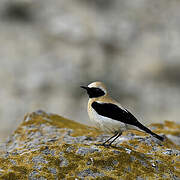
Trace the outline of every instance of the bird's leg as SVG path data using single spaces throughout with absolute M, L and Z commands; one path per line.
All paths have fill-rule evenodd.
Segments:
M 108 145 L 108 146 L 112 146 L 111 145 L 116 139 L 122 135 L 122 132 L 118 134 Z
M 120 133 L 117 133 L 108 139 L 103 143 L 101 144 L 104 146 L 105 146 L 107 142 L 118 135 Z

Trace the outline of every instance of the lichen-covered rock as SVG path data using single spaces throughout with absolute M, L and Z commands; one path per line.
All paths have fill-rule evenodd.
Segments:
M 151 127 L 157 134 L 163 134 L 167 137 L 164 142 L 160 142 L 152 137 L 142 132 L 134 131 L 125 132 L 122 137 L 117 140 L 115 145 L 111 147 L 96 146 L 96 144 L 101 143 L 111 135 L 106 135 L 95 129 L 75 122 L 53 114 L 50 114 L 40 111 L 39 111 L 26 115 L 23 122 L 5 144 L 3 151 L 1 148 L 0 165 L 0 179 L 39 179 L 43 180 L 48 179 L 118 179 L 180 179 L 180 125 L 167 121 L 163 124 L 153 124 Z

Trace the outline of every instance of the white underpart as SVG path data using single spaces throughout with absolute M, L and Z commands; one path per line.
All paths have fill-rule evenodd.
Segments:
M 127 130 L 127 126 L 123 123 L 119 121 L 115 120 L 112 119 L 104 116 L 99 115 L 93 108 L 91 112 L 89 112 L 89 114 L 90 120 L 99 128 L 105 132 L 112 133 L 119 132 L 119 133 Z

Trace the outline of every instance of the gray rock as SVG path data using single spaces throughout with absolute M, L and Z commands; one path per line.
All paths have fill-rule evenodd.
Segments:
M 48 155 L 49 154 L 53 156 L 55 155 L 55 151 L 54 150 L 50 150 L 46 145 L 46 149 L 42 151 L 43 154 Z
M 61 156 L 60 155 L 60 159 L 61 163 L 60 161 L 60 167 L 64 167 L 68 166 L 69 162 L 68 161 L 65 157 Z
M 33 176 L 35 176 L 39 174 L 35 169 L 34 171 L 32 171 L 29 175 L 29 179 L 33 179 Z
M 71 152 L 75 149 L 73 146 L 71 146 L 67 148 L 66 151 L 66 152 L 70 153 Z
M 49 162 L 47 161 L 40 155 L 36 156 L 35 155 L 32 159 L 33 162 L 37 164 L 38 163 L 43 163 L 47 164 Z
M 179 150 L 171 149 L 167 149 L 161 153 L 168 155 L 173 155 L 180 156 L 180 151 Z
M 84 177 L 88 177 L 89 176 L 94 178 L 104 176 L 104 174 L 102 173 L 96 172 L 95 174 L 91 169 L 87 169 L 85 170 L 84 170 L 78 173 L 78 176 L 83 178 Z
M 111 171 L 115 169 L 111 166 L 107 166 L 103 168 L 105 171 Z
M 76 152 L 76 154 L 82 155 L 83 156 L 89 153 L 99 152 L 100 151 L 97 147 L 91 146 L 90 148 L 82 147 L 79 148 Z
M 139 176 L 135 179 L 138 180 L 146 180 L 140 176 Z
M 53 168 L 49 167 L 48 169 L 52 174 L 56 175 L 57 173 L 57 172 L 56 168 Z
M 113 150 L 113 153 L 118 154 L 122 153 L 121 152 L 116 150 Z
M 41 170 L 42 169 L 42 165 L 38 164 L 37 164 L 33 166 L 34 169 Z
M 112 163 L 113 165 L 117 165 L 118 163 L 118 161 L 117 160 L 113 160 Z

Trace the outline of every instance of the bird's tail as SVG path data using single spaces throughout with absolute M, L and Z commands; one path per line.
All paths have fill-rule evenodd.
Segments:
M 149 129 L 140 123 L 138 123 L 138 128 L 139 128 L 144 131 L 150 134 L 161 141 L 165 140 L 164 139 L 164 138 L 160 136 L 153 132 Z

